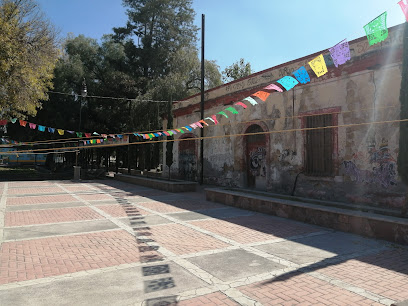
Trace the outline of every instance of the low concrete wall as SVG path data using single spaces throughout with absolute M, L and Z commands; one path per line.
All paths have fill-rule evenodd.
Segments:
M 231 191 L 220 189 L 205 189 L 207 200 L 241 208 L 269 214 L 285 218 L 288 218 L 303 222 L 335 229 L 341 231 L 353 233 L 373 238 L 381 239 L 402 244 L 408 244 L 408 219 L 389 216 L 384 216 L 376 214 L 356 211 L 352 211 L 345 209 L 330 207 L 281 199 L 278 199 L 256 195 L 249 195 L 242 192 Z
M 122 174 L 114 174 L 114 178 L 120 181 L 157 189 L 175 193 L 182 192 L 187 192 L 196 190 L 197 183 L 193 182 L 173 181 L 169 181 L 139 176 L 133 176 Z

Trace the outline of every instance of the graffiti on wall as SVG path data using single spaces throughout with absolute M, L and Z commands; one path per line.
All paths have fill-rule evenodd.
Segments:
M 352 160 L 343 162 L 345 173 L 353 181 L 361 183 L 374 184 L 385 188 L 396 185 L 397 183 L 396 179 L 397 173 L 396 159 L 390 153 L 387 140 L 383 138 L 378 148 L 377 147 L 375 140 L 369 141 L 366 153 L 360 152 L 355 153 Z M 364 164 L 369 165 L 368 170 L 358 166 L 360 164 Z
M 250 161 L 250 171 L 253 176 L 260 176 L 265 177 L 266 175 L 266 149 L 263 147 L 258 147 L 258 148 L 254 150 L 249 153 Z

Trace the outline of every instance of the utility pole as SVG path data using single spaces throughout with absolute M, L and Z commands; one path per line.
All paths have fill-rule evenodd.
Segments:
M 202 14 L 202 29 L 201 50 L 201 116 L 200 120 L 204 119 L 204 88 L 205 84 L 204 80 L 205 74 L 205 16 L 206 15 Z M 204 134 L 204 129 L 201 129 L 200 153 L 201 164 L 200 179 L 200 181 L 201 186 L 204 182 L 204 138 L 203 140 Z

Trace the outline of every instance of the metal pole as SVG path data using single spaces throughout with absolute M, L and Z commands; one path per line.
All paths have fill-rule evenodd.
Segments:
M 199 119 L 204 119 L 204 88 L 205 82 L 204 84 L 205 70 L 205 37 L 205 16 L 206 15 L 202 14 L 202 29 L 201 50 L 201 118 Z M 204 136 L 204 129 L 201 129 L 201 133 L 200 156 L 201 160 L 200 165 L 201 163 L 200 180 L 200 184 L 203 184 L 204 180 L 204 142 L 203 138 Z

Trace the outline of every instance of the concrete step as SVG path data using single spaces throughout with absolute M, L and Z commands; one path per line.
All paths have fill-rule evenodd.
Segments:
M 349 206 L 338 207 L 331 205 L 324 201 L 326 205 L 297 200 L 271 197 L 269 193 L 240 191 L 228 189 L 216 188 L 205 189 L 207 200 L 220 203 L 231 206 L 273 215 L 280 217 L 292 219 L 303 222 L 361 235 L 373 238 L 381 239 L 408 245 L 408 218 L 402 218 L 394 216 L 371 212 L 349 209 Z

